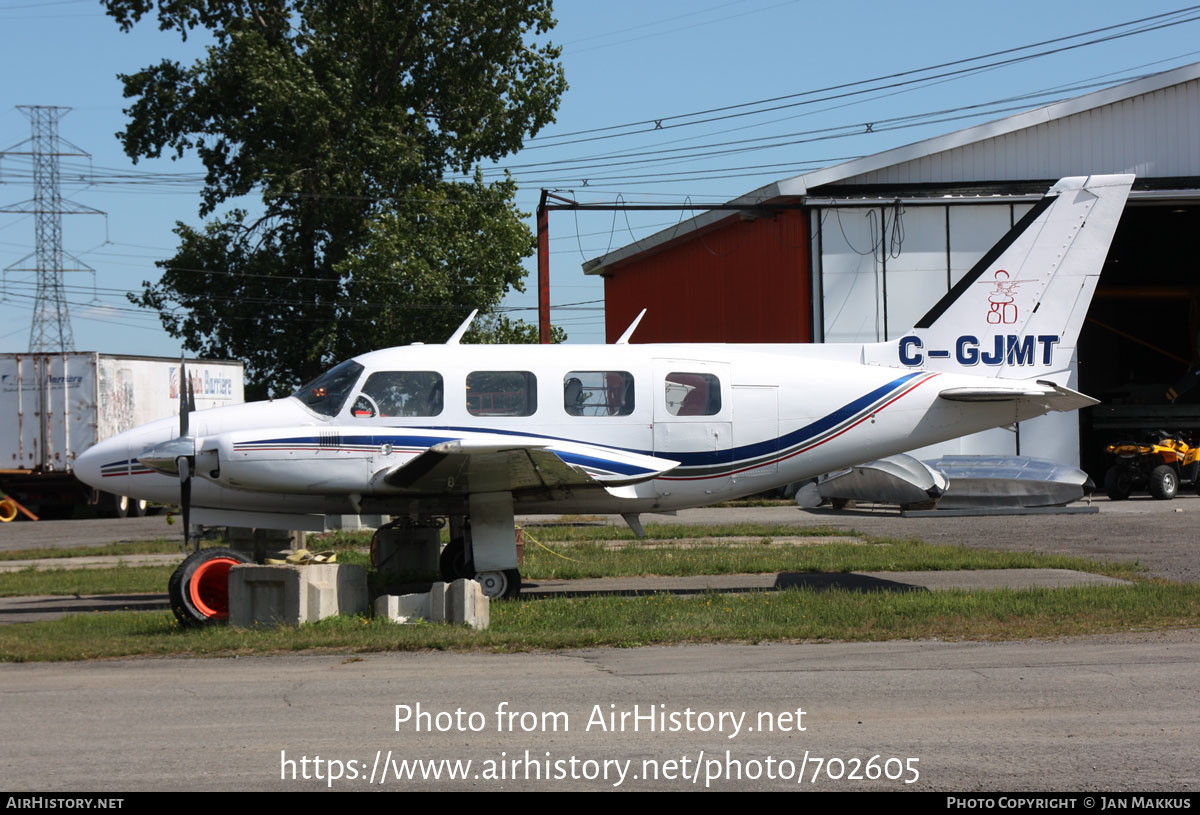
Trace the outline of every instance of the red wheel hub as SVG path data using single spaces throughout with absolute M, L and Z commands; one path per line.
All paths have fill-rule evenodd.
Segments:
M 189 596 L 195 608 L 207 617 L 218 620 L 228 619 L 229 613 L 228 590 L 229 570 L 240 562 L 231 558 L 215 558 L 198 565 L 189 582 L 188 589 Z

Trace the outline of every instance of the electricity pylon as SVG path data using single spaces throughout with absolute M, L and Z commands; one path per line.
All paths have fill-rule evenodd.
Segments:
M 62 249 L 62 214 L 105 214 L 99 210 L 63 198 L 61 194 L 59 158 L 65 156 L 91 156 L 58 136 L 58 122 L 71 108 L 52 106 L 17 106 L 31 121 L 31 137 L 0 153 L 0 157 L 22 155 L 31 156 L 34 193 L 33 199 L 0 207 L 0 211 L 33 214 L 35 218 L 35 251 L 4 270 L 36 272 L 37 282 L 29 345 L 30 353 L 74 351 L 74 342 L 63 278 L 65 271 L 95 271 Z M 68 268 L 64 263 L 64 256 L 77 265 Z

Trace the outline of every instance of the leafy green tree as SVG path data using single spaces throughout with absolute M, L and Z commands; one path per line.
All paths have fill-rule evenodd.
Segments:
M 533 252 L 534 240 L 513 203 L 515 186 L 509 179 L 486 185 L 476 170 L 471 182 L 446 181 L 448 172 L 467 176 L 482 162 L 504 158 L 553 119 L 565 83 L 556 48 L 542 41 L 554 23 L 548 0 L 107 0 L 107 11 L 126 31 L 149 14 L 182 37 L 204 29 L 215 39 L 205 58 L 186 66 L 170 59 L 123 77 L 130 124 L 119 136 L 132 159 L 196 152 L 207 170 L 199 214 L 210 220 L 200 228 L 178 223 L 179 247 L 156 284 L 147 283 L 133 302 L 159 310 L 165 328 L 194 353 L 246 360 L 249 378 L 273 393 L 285 392 L 340 359 L 378 347 L 444 339 L 473 307 L 492 313 L 508 287 L 521 288 L 521 260 Z M 473 336 L 529 337 L 524 325 L 493 316 Z

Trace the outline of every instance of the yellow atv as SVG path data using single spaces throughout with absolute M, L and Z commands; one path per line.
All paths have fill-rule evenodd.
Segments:
M 1105 490 L 1111 500 L 1124 500 L 1135 490 L 1147 490 L 1155 499 L 1168 500 L 1174 498 L 1181 484 L 1188 484 L 1200 488 L 1200 447 L 1193 446 L 1180 435 L 1158 431 L 1152 440 L 1146 443 L 1124 442 L 1108 445 L 1105 451 L 1116 456 L 1116 462 L 1107 470 L 1104 481 Z

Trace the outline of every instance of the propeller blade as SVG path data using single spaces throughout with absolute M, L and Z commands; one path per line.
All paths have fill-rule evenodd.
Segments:
M 180 438 L 159 446 L 167 449 L 162 452 L 175 453 L 187 451 L 185 455 L 176 455 L 173 462 L 180 479 L 180 502 L 184 536 L 184 550 L 186 551 L 190 542 L 191 471 L 195 460 L 195 440 L 189 437 L 189 429 L 190 413 L 195 410 L 194 388 L 187 374 L 185 358 L 181 354 L 180 369 Z M 195 545 L 195 551 L 199 550 L 199 540 Z M 150 454 L 160 449 L 156 447 Z M 160 452 L 159 463 L 163 457 Z M 147 464 L 155 469 L 163 470 Z M 148 458 L 154 458 L 151 454 Z
M 180 367 L 179 392 L 180 406 L 180 437 L 187 437 L 189 428 L 189 413 L 187 396 L 189 381 L 187 376 L 185 359 L 181 356 Z

